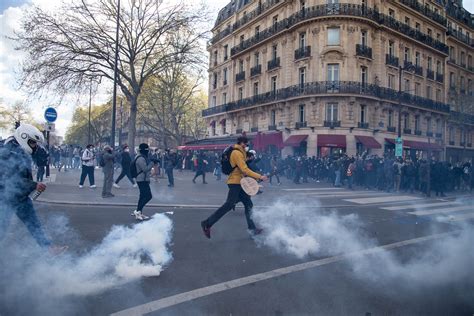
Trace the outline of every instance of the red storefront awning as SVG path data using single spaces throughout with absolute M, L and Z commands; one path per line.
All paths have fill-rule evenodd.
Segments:
M 284 147 L 283 145 L 282 136 L 282 132 L 278 131 L 276 132 L 269 132 L 265 133 L 259 132 L 257 134 L 253 140 L 253 148 L 256 150 L 266 150 L 269 145 L 273 145 L 280 149 Z
M 403 147 L 408 148 L 419 150 L 425 150 L 442 151 L 443 147 L 435 143 L 430 143 L 417 141 L 403 140 Z M 395 140 L 393 139 L 385 138 L 385 139 L 388 143 L 395 144 Z
M 179 146 L 178 145 L 177 150 L 222 150 L 232 145 L 233 144 L 204 144 L 200 145 L 187 145 Z
M 289 146 L 296 147 L 300 146 L 300 144 L 301 142 L 306 140 L 308 136 L 309 135 L 292 135 L 284 141 L 284 146 Z
M 346 136 L 344 135 L 318 135 L 317 143 L 318 147 L 328 147 L 345 148 L 346 146 Z
M 361 143 L 367 148 L 371 148 L 376 149 L 382 148 L 381 144 L 374 139 L 376 138 L 369 136 L 363 136 L 355 135 L 356 140 Z

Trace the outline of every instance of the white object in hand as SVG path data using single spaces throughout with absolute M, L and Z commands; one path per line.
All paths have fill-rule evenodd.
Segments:
M 249 196 L 253 196 L 257 194 L 259 190 L 260 187 L 257 181 L 254 179 L 250 177 L 243 177 L 240 182 L 241 186 L 245 193 L 249 195 Z
M 32 200 L 36 200 L 42 193 L 42 192 L 36 190 L 32 195 L 31 198 Z

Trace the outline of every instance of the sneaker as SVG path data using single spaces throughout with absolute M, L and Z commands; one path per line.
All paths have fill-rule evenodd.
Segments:
M 83 185 L 79 185 L 79 188 L 83 188 Z
M 134 210 L 132 214 L 132 216 L 135 216 L 135 219 L 139 220 L 143 220 L 144 219 L 141 211 Z
M 90 188 L 94 189 L 94 188 L 98 187 L 95 185 L 91 185 Z
M 113 182 L 113 187 L 116 188 L 120 188 L 120 186 L 118 184 L 114 183 Z
M 134 183 L 132 187 L 134 188 L 138 187 L 137 186 L 136 182 L 135 185 Z
M 209 239 L 211 238 L 211 228 L 207 226 L 206 221 L 202 221 L 201 223 L 201 227 L 205 236 Z

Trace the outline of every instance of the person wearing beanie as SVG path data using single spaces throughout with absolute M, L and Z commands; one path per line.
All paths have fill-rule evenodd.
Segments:
M 147 143 L 143 143 L 139 145 L 139 155 L 135 158 L 134 162 L 136 170 L 136 182 L 138 186 L 139 190 L 139 197 L 138 201 L 137 208 L 132 214 L 138 220 L 145 220 L 149 218 L 149 217 L 143 214 L 143 209 L 148 202 L 152 199 L 152 195 L 150 187 L 150 180 L 152 171 L 154 164 L 149 158 L 149 151 L 150 149 Z

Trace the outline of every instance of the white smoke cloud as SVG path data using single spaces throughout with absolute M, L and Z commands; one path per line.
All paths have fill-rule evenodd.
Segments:
M 72 302 L 71 297 L 79 297 L 96 294 L 128 283 L 144 277 L 158 276 L 172 260 L 172 255 L 169 249 L 172 236 L 172 222 L 166 215 L 156 214 L 149 220 L 129 227 L 123 226 L 114 226 L 104 239 L 96 246 L 82 254 L 74 254 L 73 249 L 60 256 L 52 257 L 43 249 L 39 249 L 33 245 L 26 246 L 26 242 L 21 248 L 21 237 L 16 230 L 15 235 L 5 239 L 0 246 L 2 250 L 0 278 L 2 281 L 0 287 L 0 306 L 8 308 L 17 308 L 21 301 L 27 299 L 34 299 L 42 313 L 54 311 L 59 303 L 63 305 L 67 302 Z M 64 218 L 50 222 L 45 225 L 47 232 L 51 233 L 51 224 L 63 223 L 54 233 L 55 240 L 60 241 L 60 236 L 71 233 L 65 228 Z M 11 238 L 16 238 L 13 244 Z M 57 303 L 45 303 L 49 301 Z
M 355 214 L 345 215 L 340 215 L 336 212 L 323 212 L 317 204 L 312 205 L 296 204 L 280 200 L 272 206 L 267 208 L 254 210 L 254 218 L 264 229 L 265 233 L 254 240 L 259 244 L 267 246 L 279 253 L 295 256 L 301 258 L 312 256 L 351 254 L 344 262 L 348 264 L 355 277 L 365 281 L 379 284 L 408 284 L 413 288 L 448 284 L 454 282 L 467 282 L 474 286 L 474 277 L 472 273 L 472 266 L 474 262 L 474 233 L 473 226 L 468 224 L 458 224 L 450 230 L 456 231 L 451 235 L 415 246 L 417 250 L 406 257 L 398 255 L 396 251 L 391 251 L 382 249 L 369 255 L 361 256 L 354 255 L 360 250 L 373 248 L 379 245 L 375 239 L 368 236 L 366 228 L 362 222 Z M 440 232 L 438 224 L 427 228 L 426 235 L 435 234 Z

